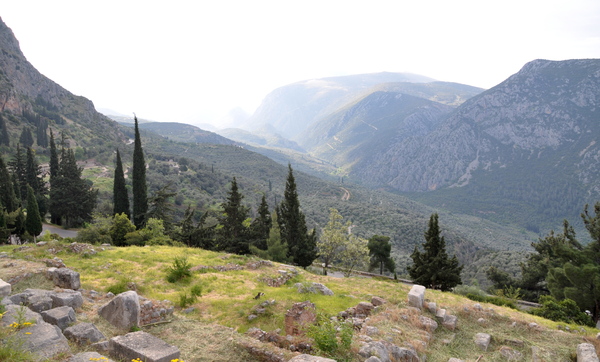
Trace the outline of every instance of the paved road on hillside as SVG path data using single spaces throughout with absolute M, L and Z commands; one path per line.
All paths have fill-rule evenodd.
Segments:
M 56 234 L 64 238 L 65 237 L 75 238 L 77 235 L 77 231 L 75 230 L 68 230 L 52 225 L 47 224 L 43 224 L 43 231 L 44 233 L 47 229 L 50 233 Z

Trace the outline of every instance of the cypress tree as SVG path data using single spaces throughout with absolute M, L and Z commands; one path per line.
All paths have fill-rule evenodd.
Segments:
M 48 121 L 45 119 L 40 119 L 40 120 L 36 128 L 36 141 L 38 146 L 40 147 L 47 148 L 48 146 L 48 136 L 47 138 Z
M 26 147 L 29 147 L 33 146 L 34 140 L 30 129 L 29 128 L 24 126 L 19 139 L 19 143 Z
M 128 193 L 125 181 L 123 168 L 119 150 L 117 148 L 116 159 L 116 166 L 114 175 L 113 196 L 113 215 L 118 214 L 124 213 L 129 218 L 131 217 L 130 213 L 130 209 Z
M 138 229 L 143 227 L 148 209 L 147 187 L 146 180 L 146 168 L 139 130 L 137 118 L 134 113 L 135 129 L 135 135 L 133 159 L 133 173 L 132 177 L 133 195 L 133 223 Z
M 297 193 L 295 180 L 291 165 L 288 165 L 289 169 L 284 195 L 284 199 L 276 210 L 282 241 L 287 244 L 289 249 L 288 254 L 292 259 L 294 263 L 305 268 L 311 264 L 317 256 L 316 245 L 316 235 L 314 229 L 311 234 L 308 234 L 304 215 L 301 211 Z
M 257 211 L 258 215 L 252 222 L 250 226 L 250 231 L 252 235 L 253 240 L 253 244 L 260 249 L 267 249 L 267 240 L 270 234 L 270 230 L 272 226 L 272 220 L 271 215 L 269 211 L 268 206 L 265 195 L 263 194 L 259 207 Z
M 19 196 L 19 200 L 23 201 L 27 194 L 27 190 L 26 188 L 27 184 L 26 167 L 26 161 L 22 152 L 19 144 L 17 144 L 16 152 L 12 161 L 9 162 L 9 166 L 10 166 L 18 184 L 18 193 L 15 189 L 15 193 Z
M 5 122 L 1 114 L 0 115 L 0 145 L 10 146 L 10 136 Z
M 59 160 L 55 142 L 53 134 L 52 129 L 50 129 L 50 160 L 49 164 L 50 172 L 50 179 L 57 176 L 59 171 Z
M 27 214 L 25 222 L 25 229 L 30 235 L 34 237 L 34 241 L 37 236 L 42 232 L 42 220 L 39 213 L 36 199 L 33 188 L 28 185 L 27 188 Z
M 444 237 L 440 235 L 440 230 L 438 224 L 438 213 L 433 213 L 430 218 L 427 231 L 425 233 L 424 252 L 420 252 L 416 246 L 411 256 L 413 263 L 407 269 L 414 283 L 422 285 L 428 288 L 439 289 L 443 291 L 449 291 L 455 286 L 462 283 L 460 274 L 464 266 L 459 266 L 456 256 L 449 258 L 446 251 Z
M 11 178 L 10 174 L 2 157 L 0 157 L 0 204 L 5 207 L 7 212 L 11 212 L 15 211 L 18 207 L 18 203 L 15 195 Z M 2 210 L 0 207 L 0 213 Z
M 26 174 L 26 180 L 27 184 L 33 188 L 39 209 L 40 215 L 45 215 L 47 211 L 47 201 L 46 196 L 48 193 L 45 183 L 43 179 L 43 173 L 41 168 L 38 164 L 34 152 L 31 148 L 27 148 L 27 157 L 25 170 Z

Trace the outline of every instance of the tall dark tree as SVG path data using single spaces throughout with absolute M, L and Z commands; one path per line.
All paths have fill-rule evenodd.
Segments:
M 47 198 L 48 190 L 44 181 L 44 175 L 42 169 L 38 164 L 33 150 L 31 148 L 27 148 L 27 157 L 25 170 L 26 174 L 26 181 L 27 185 L 31 186 L 34 192 L 37 202 L 39 208 L 39 212 L 42 217 L 43 218 L 47 211 Z
M 294 263 L 305 268 L 310 265 L 317 258 L 316 241 L 316 234 L 314 228 L 311 234 L 308 233 L 304 215 L 300 209 L 296 185 L 291 165 L 288 165 L 289 170 L 284 195 L 284 199 L 276 209 L 281 236 L 282 241 L 287 243 L 289 250 L 288 252 Z
M 18 202 L 16 196 L 14 192 L 13 186 L 10 174 L 6 165 L 2 157 L 0 155 L 0 203 L 5 210 L 9 213 L 15 211 L 18 207 Z M 2 208 L 0 208 L 0 212 L 2 212 Z
M 250 226 L 250 230 L 251 236 L 253 240 L 252 243 L 258 248 L 264 250 L 267 248 L 267 241 L 269 237 L 272 225 L 272 221 L 265 195 L 263 194 L 259 207 L 257 211 L 258 215 L 252 222 Z
M 17 148 L 12 160 L 9 163 L 10 168 L 15 176 L 18 183 L 18 195 L 21 201 L 24 201 L 24 198 L 26 198 L 27 192 L 26 185 L 27 187 L 26 159 L 22 152 L 19 144 L 17 144 Z
M 430 218 L 428 228 L 425 233 L 424 252 L 420 252 L 416 246 L 411 256 L 413 260 L 413 264 L 407 268 L 410 275 L 414 283 L 422 285 L 428 288 L 439 289 L 443 291 L 448 291 L 457 285 L 462 283 L 460 275 L 464 266 L 460 266 L 456 256 L 449 258 L 446 250 L 444 237 L 440 235 L 440 230 L 438 224 L 438 213 L 433 213 Z
M 248 240 L 248 232 L 244 222 L 248 216 L 248 208 L 242 204 L 243 196 L 239 191 L 236 178 L 234 176 L 231 183 L 231 188 L 228 194 L 227 200 L 221 204 L 223 211 L 223 215 L 219 218 L 219 222 L 222 226 L 219 232 L 218 248 L 232 253 L 245 254 L 249 253 Z
M 78 226 L 84 223 L 92 220 L 92 212 L 96 204 L 97 190 L 92 189 L 92 184 L 88 181 L 81 178 L 82 169 L 77 166 L 73 151 L 70 149 L 67 151 L 63 152 L 64 156 L 61 160 L 58 176 L 53 180 L 50 192 L 50 213 L 59 220 L 61 224 L 70 227 Z
M 0 146 L 4 145 L 5 146 L 10 146 L 10 135 L 7 128 L 6 124 L 1 114 L 0 115 Z
M 146 178 L 146 165 L 144 157 L 138 125 L 137 118 L 134 113 L 135 129 L 135 134 L 133 160 L 132 182 L 133 190 L 133 223 L 138 229 L 143 227 L 148 209 L 148 202 Z
M 47 148 L 48 146 L 48 137 L 47 135 L 48 123 L 47 119 L 40 119 L 40 120 L 36 128 L 36 142 L 39 147 Z
M 113 215 L 118 214 L 124 213 L 129 218 L 131 218 L 129 200 L 128 192 L 126 186 L 123 167 L 119 150 L 117 148 L 116 155 L 116 166 L 114 174 L 113 195 Z
M 174 206 L 172 199 L 177 196 L 177 192 L 173 189 L 170 183 L 160 189 L 155 191 L 148 200 L 148 211 L 144 218 L 146 221 L 151 218 L 162 220 L 166 232 L 169 233 L 173 230 L 173 218 Z
M 28 127 L 24 126 L 19 139 L 19 143 L 25 147 L 32 147 L 34 143 L 34 140 L 31 131 Z
M 36 199 L 34 191 L 32 187 L 28 185 L 27 188 L 27 213 L 25 223 L 25 229 L 30 235 L 34 237 L 34 241 L 37 236 L 42 232 L 42 220 L 39 213 Z
M 395 269 L 395 263 L 391 255 L 391 247 L 390 238 L 386 236 L 374 235 L 369 239 L 368 244 L 370 259 L 370 268 L 378 268 L 381 276 L 384 270 L 394 273 Z
M 52 129 L 50 129 L 50 159 L 49 164 L 50 172 L 50 176 L 51 180 L 52 178 L 57 176 L 59 171 L 59 159 L 53 134 Z

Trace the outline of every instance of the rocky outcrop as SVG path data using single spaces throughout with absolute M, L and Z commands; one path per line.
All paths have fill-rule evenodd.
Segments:
M 99 309 L 98 314 L 104 318 L 110 323 L 116 327 L 124 330 L 128 330 L 132 327 L 140 327 L 140 307 L 138 294 L 134 291 L 128 291 L 118 295 L 108 303 Z
M 305 333 L 305 329 L 316 321 L 316 308 L 314 304 L 309 301 L 299 303 L 295 303 L 285 314 L 285 330 L 286 334 L 294 336 L 295 335 L 300 335 Z

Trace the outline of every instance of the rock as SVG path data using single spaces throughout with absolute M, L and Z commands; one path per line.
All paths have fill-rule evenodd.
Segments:
M 249 322 L 250 321 L 251 321 L 257 318 L 258 316 L 254 314 L 250 314 L 250 316 L 249 314 L 247 318 Z
M 158 338 L 148 333 L 142 331 L 138 331 L 121 336 L 114 337 L 109 340 L 109 350 L 110 356 L 116 359 L 121 359 L 131 361 L 132 359 L 139 358 L 145 362 L 169 362 L 180 357 L 180 352 L 178 348 L 170 345 Z
M 454 330 L 458 327 L 457 326 L 458 317 L 457 317 L 453 315 L 447 315 L 442 323 L 443 326 L 448 329 L 453 331 Z
M 42 296 L 41 295 L 39 296 L 33 296 L 29 298 L 28 299 L 28 304 L 30 309 L 35 312 L 41 313 L 41 312 L 49 310 L 53 308 L 53 301 L 51 297 L 46 295 Z
M 593 345 L 589 343 L 582 343 L 577 346 L 577 362 L 598 362 L 599 360 L 594 345 Z
M 371 300 L 371 305 L 372 303 L 375 307 L 380 306 L 387 303 L 387 301 L 381 297 L 373 296 Z
M 512 339 L 506 339 L 505 338 L 504 343 L 512 345 L 518 347 L 523 347 L 524 345 L 524 341 L 520 340 Z
M 508 361 L 518 361 L 522 359 L 524 355 L 520 352 L 511 348 L 506 346 L 502 346 L 500 349 L 500 354 L 504 356 Z
M 82 352 L 84 353 L 79 353 L 73 356 L 66 361 L 67 362 L 88 362 L 92 361 L 109 362 L 115 362 L 111 359 L 109 359 L 100 354 L 96 352 Z
M 419 320 L 421 324 L 421 327 L 427 331 L 431 332 L 435 331 L 438 327 L 438 323 L 434 320 L 430 318 L 423 316 L 419 316 Z
M 475 337 L 475 344 L 483 351 L 487 351 L 487 349 L 489 345 L 491 340 L 491 336 L 489 334 L 483 333 L 477 333 Z
M 64 336 L 59 328 L 42 321 L 29 327 L 23 328 L 16 333 L 18 343 L 22 343 L 22 348 L 32 353 L 37 356 L 42 360 L 50 359 L 59 354 L 64 353 L 70 353 L 70 348 L 67 340 Z
M 307 354 L 302 354 L 297 356 L 296 356 L 289 360 L 288 362 L 336 362 L 335 360 L 323 357 L 309 355 Z
M 368 358 L 363 362 L 381 362 L 381 358 L 380 360 L 379 358 L 375 356 L 372 356 Z
M 379 330 L 377 327 L 371 326 L 366 326 L 365 329 L 365 333 L 369 336 L 373 336 L 379 334 Z
M 66 266 L 62 260 L 57 257 L 52 258 L 54 259 L 45 259 L 43 260 L 48 268 L 49 267 L 50 267 L 58 269 L 59 268 L 66 268 Z
M 441 323 L 446 317 L 446 313 L 447 315 L 446 309 L 439 309 L 434 313 L 436 317 Z
M 484 324 L 487 323 L 487 320 L 483 318 L 480 318 L 476 321 L 480 324 Z
M 0 299 L 1 299 L 10 295 L 12 291 L 12 287 L 11 284 L 8 283 L 1 279 L 0 280 Z
M 598 340 L 600 340 L 600 333 L 597 333 L 596 338 Z
M 304 334 L 304 326 L 312 324 L 316 321 L 316 308 L 314 304 L 309 301 L 299 303 L 295 303 L 292 308 L 287 311 L 285 317 L 285 330 L 287 335 L 299 335 Z
M 20 305 L 11 304 L 5 306 L 6 310 L 4 314 L 0 320 L 0 325 L 7 327 L 8 326 L 13 323 L 15 323 L 19 320 L 25 321 L 37 324 L 41 323 L 45 323 L 41 315 L 38 313 L 32 311 L 28 308 Z
M 329 288 L 324 285 L 320 283 L 313 283 L 312 286 L 316 289 L 318 293 L 329 296 L 333 296 L 335 294 Z
M 76 310 L 80 308 L 83 304 L 83 298 L 81 293 L 77 291 L 71 290 L 66 290 L 56 293 L 51 293 L 50 296 L 53 302 L 53 307 L 56 308 L 62 306 L 68 306 Z
M 483 311 L 483 307 L 478 303 L 477 303 L 473 305 L 473 309 L 475 309 L 477 311 Z
M 50 268 L 47 272 L 54 284 L 60 288 L 76 290 L 80 288 L 80 275 L 79 273 L 67 268 Z
M 127 291 L 116 296 L 113 300 L 101 307 L 98 311 L 99 315 L 106 319 L 108 321 L 114 326 L 121 329 L 128 330 L 132 327 L 139 327 L 140 323 L 140 307 L 138 294 L 134 291 Z
M 355 308 L 355 316 L 361 318 L 365 318 L 370 315 L 372 310 L 374 309 L 374 305 L 368 302 L 360 302 Z
M 75 312 L 73 308 L 68 306 L 63 306 L 57 308 L 51 309 L 47 311 L 42 312 L 41 315 L 45 322 L 52 324 L 57 326 L 63 331 L 70 325 L 76 321 L 76 316 Z
M 456 358 L 451 358 L 447 361 L 450 362 L 464 362 L 463 360 Z
M 418 285 L 413 285 L 409 293 L 408 294 L 408 305 L 415 308 L 422 309 L 424 301 L 425 292 L 426 288 L 424 286 Z
M 434 302 L 430 302 L 428 303 L 427 304 L 427 308 L 431 314 L 437 315 L 437 304 Z
M 94 324 L 90 323 L 79 323 L 79 324 L 69 327 L 64 330 L 64 335 L 69 339 L 80 345 L 92 344 L 106 339 L 103 333 L 98 330 Z
M 537 323 L 533 322 L 532 322 L 528 324 L 528 327 L 532 329 L 535 329 L 539 327 L 539 325 Z
M 405 348 L 399 347 L 387 341 L 372 341 L 364 344 L 359 351 L 359 355 L 366 359 L 376 355 L 382 362 L 400 361 L 415 362 L 419 362 L 418 354 L 412 350 Z

